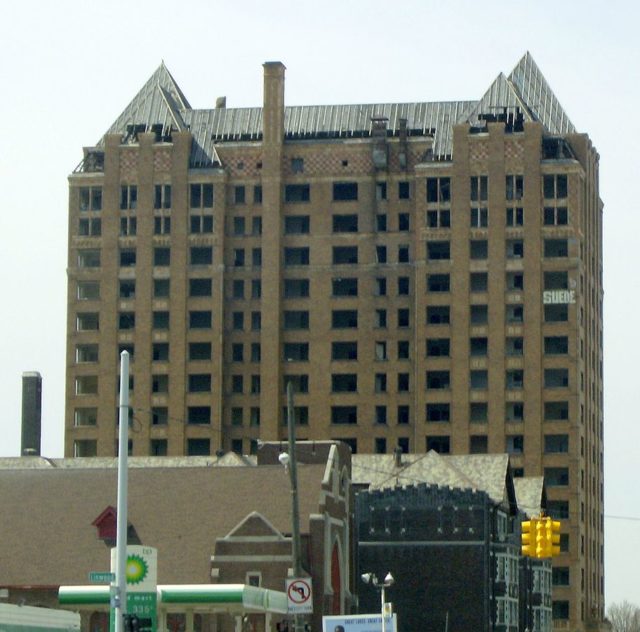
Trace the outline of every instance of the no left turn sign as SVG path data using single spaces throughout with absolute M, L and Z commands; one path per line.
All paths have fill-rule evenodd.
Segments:
M 311 579 L 307 578 L 300 578 L 296 579 L 287 580 L 287 584 L 288 612 L 301 614 L 313 612 L 312 596 L 312 586 Z

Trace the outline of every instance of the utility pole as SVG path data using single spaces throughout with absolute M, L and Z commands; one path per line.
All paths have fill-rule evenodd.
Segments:
M 128 491 L 128 437 L 129 415 L 129 354 L 124 350 L 121 354 L 120 371 L 119 422 L 118 464 L 116 558 L 115 590 L 112 599 L 112 607 L 114 607 L 115 625 L 115 632 L 124 632 L 124 618 L 127 612 L 126 562 L 127 558 L 127 533 L 128 517 L 127 513 Z

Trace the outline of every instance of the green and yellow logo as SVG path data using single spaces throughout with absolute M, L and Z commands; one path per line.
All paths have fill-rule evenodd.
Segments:
M 148 565 L 144 558 L 137 555 L 129 555 L 127 559 L 126 568 L 126 580 L 127 584 L 138 584 L 144 581 L 148 573 Z

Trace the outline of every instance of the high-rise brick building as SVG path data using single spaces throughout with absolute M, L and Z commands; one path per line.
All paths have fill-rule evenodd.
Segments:
M 259 441 L 285 438 L 285 383 L 293 382 L 299 439 L 342 439 L 358 452 L 427 451 L 450 453 L 510 452 L 516 475 L 545 475 L 552 514 L 566 520 L 562 555 L 554 561 L 554 616 L 557 627 L 586 628 L 603 617 L 602 205 L 598 192 L 598 156 L 587 135 L 577 132 L 528 53 L 508 76 L 500 74 L 479 101 L 284 107 L 284 66 L 277 62 L 264 64 L 264 107 L 232 109 L 220 98 L 215 109 L 193 109 L 162 64 L 96 146 L 85 149 L 83 161 L 70 177 L 66 453 L 70 457 L 115 454 L 119 350 L 131 351 L 132 454 L 211 454 L 220 449 L 251 452 Z

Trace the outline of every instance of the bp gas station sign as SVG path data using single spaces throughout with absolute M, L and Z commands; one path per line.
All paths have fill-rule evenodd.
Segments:
M 156 632 L 157 624 L 157 549 L 151 547 L 127 545 L 126 578 L 127 605 L 126 610 L 127 614 L 138 616 L 138 628 L 140 632 Z M 115 572 L 116 564 L 116 548 L 112 548 L 111 553 L 111 564 L 112 572 Z M 111 632 L 115 630 L 114 608 L 112 607 L 110 613 L 110 628 Z

